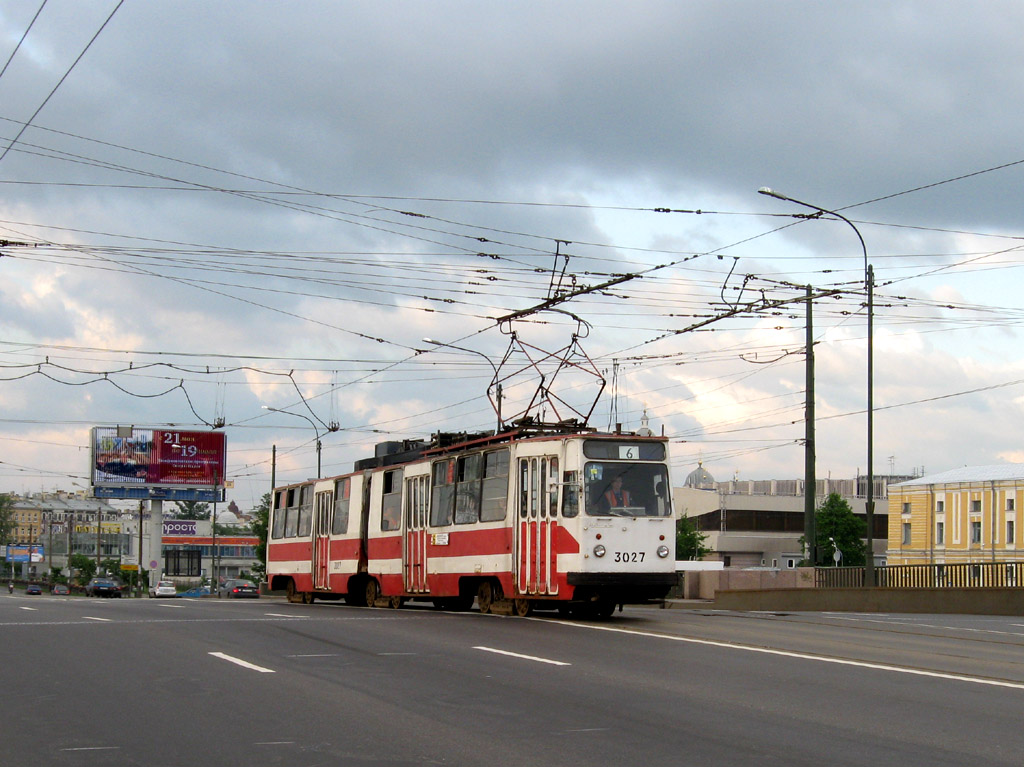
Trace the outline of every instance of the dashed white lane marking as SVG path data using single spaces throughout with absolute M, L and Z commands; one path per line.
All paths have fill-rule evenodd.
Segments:
M 985 685 L 1024 690 L 1024 683 L 985 678 L 945 672 L 939 672 L 885 664 L 860 661 L 752 646 L 720 641 L 691 638 L 605 626 L 589 625 L 564 621 L 545 620 L 579 628 L 641 636 L 666 640 L 799 659 L 913 675 Z
M 278 617 L 296 619 L 308 619 L 308 616 L 303 615 L 285 614 L 269 613 L 265 613 L 266 616 L 273 617 Z
M 84 620 L 89 620 L 103 622 L 111 622 L 111 619 L 99 617 L 89 616 L 83 616 Z
M 59 749 L 63 752 L 99 751 L 112 750 L 119 750 L 120 746 L 98 746 L 94 747 L 72 747 Z
M 498 649 L 480 646 L 476 646 L 472 648 L 474 649 L 517 658 L 524 659 L 547 664 L 559 666 L 567 666 L 571 665 L 570 663 L 534 656 L 527 655 Z
M 227 661 L 248 669 L 263 673 L 275 673 L 274 670 L 259 666 L 221 652 L 210 652 L 209 654 L 213 656 Z
M 37 608 L 23 606 L 18 609 L 20 609 L 28 611 L 37 611 Z

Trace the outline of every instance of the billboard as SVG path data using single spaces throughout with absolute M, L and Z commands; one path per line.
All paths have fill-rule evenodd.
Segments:
M 40 544 L 8 544 L 6 548 L 6 558 L 9 563 L 38 563 L 43 561 L 44 557 L 44 547 Z
M 129 437 L 127 429 L 114 427 L 93 427 L 91 442 L 91 482 L 98 497 L 141 497 L 138 490 L 155 488 L 212 490 L 216 487 L 223 487 L 226 464 L 226 439 L 224 433 L 215 431 L 193 432 L 131 428 Z

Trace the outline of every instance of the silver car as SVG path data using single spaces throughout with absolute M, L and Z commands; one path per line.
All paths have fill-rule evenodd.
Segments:
M 156 585 L 156 586 L 150 589 L 150 596 L 155 598 L 168 597 L 178 597 L 176 586 L 173 581 L 165 580 L 161 580 Z

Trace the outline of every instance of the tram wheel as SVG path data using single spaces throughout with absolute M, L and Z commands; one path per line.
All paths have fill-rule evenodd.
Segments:
M 302 592 L 302 602 L 305 604 L 313 604 L 316 595 L 312 592 Z
M 494 602 L 494 590 L 491 582 L 486 580 L 479 584 L 477 595 L 478 605 L 481 613 L 484 614 L 490 613 Z
M 370 578 L 366 583 L 365 592 L 365 604 L 369 607 L 374 607 L 377 598 L 379 594 L 379 590 L 377 582 Z
M 402 607 L 405 601 L 403 597 L 397 595 L 389 597 L 388 607 L 392 609 L 398 609 Z
M 291 603 L 300 603 L 303 601 L 302 597 L 302 593 L 297 591 L 293 580 L 289 580 L 287 586 L 287 600 Z
M 532 614 L 533 610 L 533 601 L 525 598 L 516 598 L 514 601 L 514 611 L 517 616 L 522 617 L 526 617 Z
M 615 610 L 616 606 L 615 602 L 607 601 L 602 601 L 595 604 L 591 607 L 590 614 L 593 618 L 600 620 L 607 620 L 612 616 Z

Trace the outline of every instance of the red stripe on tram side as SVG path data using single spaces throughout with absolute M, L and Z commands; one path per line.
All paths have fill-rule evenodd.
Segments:
M 285 543 L 284 542 L 272 543 L 268 544 L 268 559 L 271 561 L 293 561 L 297 560 L 308 561 L 312 558 L 312 540 L 302 540 Z
M 402 555 L 402 535 L 397 534 L 385 537 L 371 538 L 368 542 L 368 558 L 371 563 L 376 559 L 401 559 Z

